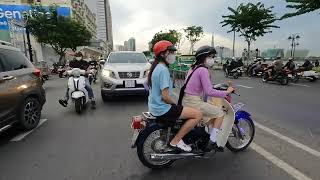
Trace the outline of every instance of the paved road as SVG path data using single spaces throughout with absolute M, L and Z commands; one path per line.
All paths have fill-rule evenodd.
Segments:
M 11 129 L 0 135 L 0 180 L 38 180 L 42 179 L 53 180 L 76 180 L 107 179 L 118 180 L 129 179 L 146 180 L 153 179 L 157 180 L 164 179 L 262 179 L 320 179 L 320 157 L 319 102 L 314 101 L 318 96 L 320 84 L 301 83 L 313 87 L 308 87 L 292 85 L 288 87 L 284 87 L 273 84 L 263 84 L 257 79 L 240 79 L 236 81 L 241 97 L 236 99 L 247 104 L 246 109 L 252 113 L 255 121 L 259 123 L 254 142 L 247 151 L 235 154 L 228 151 L 219 154 L 212 159 L 188 160 L 182 160 L 177 162 L 169 169 L 161 171 L 152 171 L 142 166 L 136 155 L 135 149 L 130 148 L 131 131 L 130 127 L 130 116 L 136 115 L 147 109 L 146 97 L 121 97 L 107 103 L 102 102 L 99 92 L 99 85 L 94 86 L 97 102 L 97 110 L 88 109 L 82 116 L 76 115 L 73 107 L 63 108 L 57 103 L 57 99 L 64 93 L 65 79 L 54 79 L 45 83 L 48 101 L 43 109 L 43 119 L 47 120 L 35 130 L 20 140 L 22 134 L 15 130 Z M 225 81 L 221 73 L 215 71 L 214 76 L 220 81 Z M 298 142 L 305 144 L 297 147 Z

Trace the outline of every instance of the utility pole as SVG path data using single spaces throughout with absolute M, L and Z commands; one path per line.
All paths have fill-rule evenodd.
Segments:
M 233 57 L 235 57 L 235 41 L 236 33 L 237 32 L 233 31 Z M 238 0 L 236 0 L 236 9 L 238 5 L 237 4 L 238 4 L 237 1 Z

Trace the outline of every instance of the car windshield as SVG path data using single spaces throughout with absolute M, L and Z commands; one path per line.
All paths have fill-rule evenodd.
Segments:
M 109 55 L 108 63 L 145 63 L 147 62 L 145 57 L 144 54 L 140 53 L 113 53 Z

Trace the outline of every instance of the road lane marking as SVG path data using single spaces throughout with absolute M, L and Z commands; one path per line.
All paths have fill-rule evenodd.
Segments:
M 307 152 L 319 158 L 320 158 L 320 152 L 309 147 L 299 142 L 292 139 L 277 132 L 267 127 L 260 124 L 255 121 L 255 126 L 263 130 L 268 133 L 277 137 L 280 139 L 285 141 L 290 144 Z M 177 97 L 178 97 L 178 94 L 175 92 L 172 93 Z
M 250 89 L 254 87 L 252 87 L 239 84 L 236 85 L 236 86 L 245 88 Z
M 290 83 L 290 85 L 292 85 L 304 87 L 309 87 L 309 88 L 313 86 L 311 86 L 302 84 Z
M 21 134 L 18 135 L 9 141 L 14 142 L 21 141 L 23 139 L 28 135 L 38 128 L 39 127 L 45 122 L 48 120 L 46 119 L 40 119 L 39 123 L 37 127 L 27 132 L 25 132 Z
M 291 166 L 282 160 L 270 153 L 258 145 L 252 142 L 250 145 L 250 148 L 257 152 L 257 153 L 261 155 L 266 159 L 271 162 L 278 167 L 286 172 L 290 175 L 298 180 L 310 180 L 312 179 L 308 177 L 299 171 L 295 168 Z
M 309 147 L 288 137 L 281 134 L 271 129 L 260 124 L 256 122 L 254 122 L 256 127 L 257 127 L 265 131 L 266 132 L 275 136 L 282 140 L 283 140 L 290 144 L 307 152 L 319 158 L 320 158 L 320 152 Z

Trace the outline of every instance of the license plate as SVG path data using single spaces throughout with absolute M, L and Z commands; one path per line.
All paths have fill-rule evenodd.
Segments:
M 127 88 L 131 88 L 135 87 L 135 81 L 133 80 L 129 80 L 125 81 L 125 87 Z
M 136 141 L 140 131 L 138 130 L 134 130 L 133 133 L 133 135 L 131 139 L 131 147 L 134 148 L 135 146 Z

